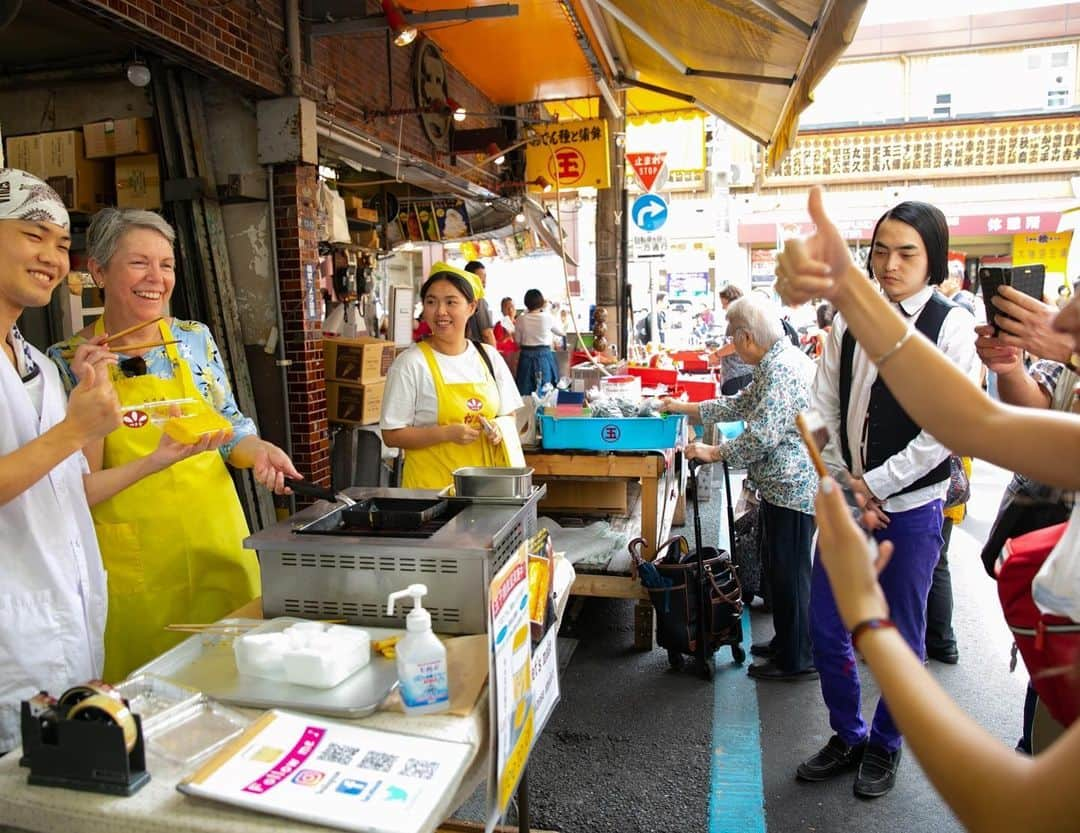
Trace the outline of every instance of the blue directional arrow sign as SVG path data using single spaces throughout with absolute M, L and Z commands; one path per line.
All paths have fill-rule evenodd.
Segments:
M 662 197 L 653 193 L 646 193 L 636 198 L 631 209 L 631 217 L 635 225 L 642 230 L 649 232 L 657 231 L 665 224 L 668 217 L 668 205 Z

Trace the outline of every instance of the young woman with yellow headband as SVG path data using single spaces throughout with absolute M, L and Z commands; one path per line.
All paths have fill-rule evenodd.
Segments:
M 484 291 L 475 275 L 441 262 L 434 264 L 429 277 L 421 289 L 424 320 L 433 331 L 430 337 L 403 352 L 390 368 L 385 389 L 380 425 L 385 445 L 405 451 L 402 486 L 408 488 L 440 489 L 452 483 L 454 469 L 469 466 L 508 466 L 508 459 L 502 435 L 494 421 L 496 417 L 512 414 L 523 405 L 508 367 L 493 347 L 466 339 L 467 323 Z

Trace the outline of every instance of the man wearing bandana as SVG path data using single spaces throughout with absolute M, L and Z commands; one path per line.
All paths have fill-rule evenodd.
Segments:
M 4 355 L 0 361 L 0 535 L 5 553 L 0 562 L 0 756 L 19 744 L 19 703 L 43 689 L 57 695 L 69 686 L 100 676 L 103 664 L 103 633 L 106 615 L 106 582 L 82 478 L 89 471 L 81 449 L 120 425 L 120 406 L 107 373 L 91 368 L 67 400 L 55 366 L 20 335 L 15 322 L 25 308 L 45 306 L 70 269 L 69 215 L 56 193 L 39 179 L 18 169 L 0 169 L 0 330 Z

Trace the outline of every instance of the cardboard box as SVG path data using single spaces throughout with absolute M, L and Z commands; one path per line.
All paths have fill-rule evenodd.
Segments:
M 44 178 L 44 163 L 42 134 L 37 134 L 22 136 L 15 136 L 7 138 L 6 166 L 23 170 L 36 176 Z
M 57 191 L 69 209 L 82 212 L 91 213 L 111 203 L 111 185 L 107 176 L 108 164 L 105 160 L 88 160 L 85 155 L 82 130 L 69 130 L 41 134 L 43 165 L 42 177 Z
M 361 425 L 379 422 L 385 385 L 385 381 L 366 384 L 327 381 L 327 412 L 329 421 Z
M 135 154 L 146 154 L 154 152 L 156 148 L 151 121 L 145 118 L 127 118 L 92 123 L 82 125 L 87 158 L 111 157 Z
M 346 381 L 356 383 L 372 383 L 382 380 L 386 375 L 395 356 L 395 345 L 391 342 L 369 337 L 359 337 L 354 339 L 328 338 L 323 340 L 325 378 L 329 381 Z
M 159 159 L 156 154 L 118 157 L 116 161 L 116 205 L 121 208 L 156 209 L 161 208 L 161 183 Z
M 547 493 L 538 506 L 539 511 L 561 511 L 585 514 L 603 514 L 626 515 L 629 507 L 628 498 L 628 480 L 579 480 L 534 478 L 535 483 L 545 482 L 547 486 Z

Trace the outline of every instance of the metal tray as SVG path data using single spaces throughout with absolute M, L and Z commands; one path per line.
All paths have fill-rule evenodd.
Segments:
M 547 485 L 545 484 L 534 485 L 530 493 L 524 496 L 495 497 L 485 496 L 455 496 L 453 486 L 448 486 L 439 492 L 440 496 L 446 497 L 451 503 L 463 503 L 489 505 L 522 506 L 531 501 L 534 495 L 538 501 L 547 495 Z
M 526 498 L 531 494 L 533 467 L 464 467 L 456 469 L 453 473 L 453 481 L 457 495 L 464 497 L 507 497 Z
M 231 635 L 227 632 L 194 635 L 139 669 L 134 673 L 151 674 L 203 692 L 207 697 L 234 705 L 266 709 L 280 707 L 333 717 L 358 718 L 371 714 L 397 686 L 396 663 L 373 651 L 371 663 L 332 689 L 318 689 L 239 673 L 236 667 Z M 218 624 L 236 626 L 237 635 L 265 622 L 255 619 L 225 619 Z M 405 633 L 399 629 L 365 627 L 373 641 Z M 291 617 L 279 617 L 266 622 L 277 624 L 280 630 L 305 619 Z

